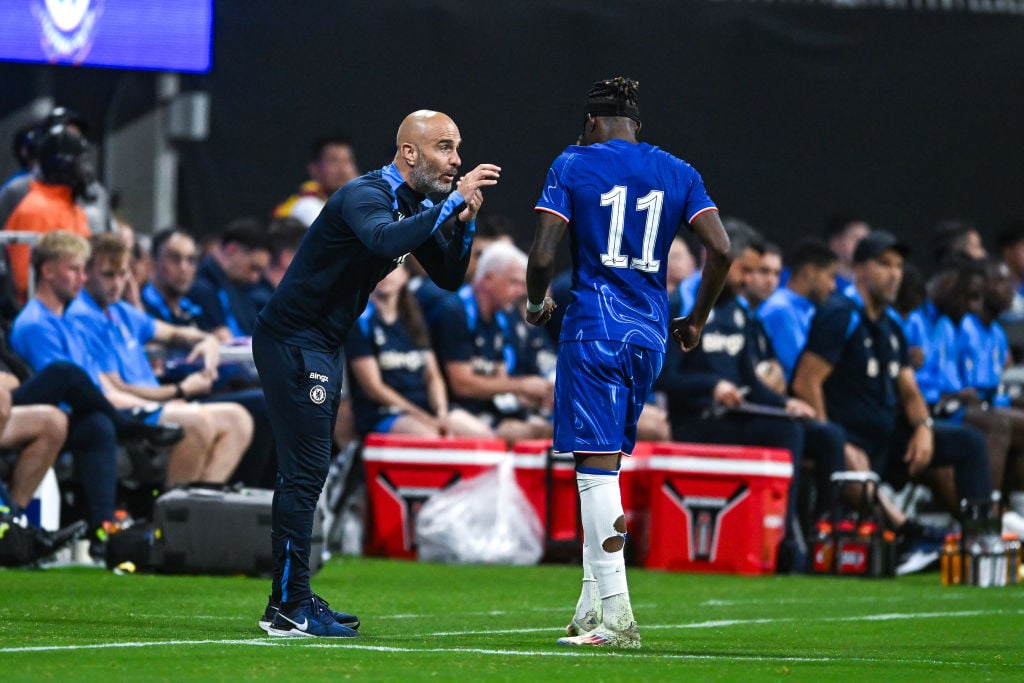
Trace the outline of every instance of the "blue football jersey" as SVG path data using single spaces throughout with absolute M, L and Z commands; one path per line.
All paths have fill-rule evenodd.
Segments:
M 604 143 L 569 147 L 552 163 L 537 210 L 554 213 L 569 222 L 573 268 L 571 295 L 562 324 L 561 340 L 600 340 L 619 341 L 663 352 L 667 347 L 668 315 L 666 284 L 666 262 L 671 243 L 681 225 L 692 221 L 699 213 L 717 208 L 707 194 L 701 176 L 691 165 L 650 144 L 613 140 Z

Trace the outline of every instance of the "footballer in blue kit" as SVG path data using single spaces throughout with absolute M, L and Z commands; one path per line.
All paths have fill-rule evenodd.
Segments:
M 574 454 L 584 534 L 584 586 L 566 636 L 558 644 L 639 648 L 641 640 L 629 599 L 623 554 L 626 530 L 618 481 L 621 456 L 633 452 L 638 415 L 662 366 L 670 334 L 687 351 L 695 346 L 729 268 L 728 239 L 700 175 L 691 165 L 656 147 L 636 140 L 640 125 L 637 82 L 623 77 L 597 82 L 587 94 L 584 128 L 578 144 L 569 147 L 551 164 L 537 208 L 538 224 L 527 270 L 528 298 L 527 321 L 540 326 L 549 320 L 555 302 L 546 294 L 552 279 L 557 245 L 569 227 L 573 270 L 570 299 L 562 322 L 556 372 L 554 432 L 554 451 Z M 666 264 L 671 243 L 682 225 L 690 225 L 708 249 L 707 264 L 691 315 L 669 321 Z

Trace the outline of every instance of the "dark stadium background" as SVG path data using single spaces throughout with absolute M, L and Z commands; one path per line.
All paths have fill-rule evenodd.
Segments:
M 352 134 L 363 171 L 388 162 L 395 128 L 405 113 L 424 106 L 452 114 L 462 130 L 464 163 L 495 162 L 504 168 L 501 186 L 487 195 L 485 210 L 511 216 L 526 247 L 533 228 L 532 207 L 551 159 L 579 133 L 582 95 L 593 80 L 625 73 L 640 81 L 645 138 L 694 163 L 724 213 L 744 218 L 786 246 L 802 235 L 819 232 L 828 214 L 847 211 L 899 232 L 918 246 L 917 260 L 925 256 L 927 231 L 938 218 L 961 217 L 977 222 L 988 243 L 1009 220 L 1024 218 L 1024 14 L 988 13 L 997 3 L 907 1 L 882 10 L 880 2 L 814 3 L 520 0 L 514 3 L 417 0 L 263 2 L 216 0 L 212 72 L 182 77 L 182 90 L 205 89 L 212 95 L 210 139 L 181 145 L 179 223 L 209 233 L 239 215 L 265 215 L 304 178 L 306 149 L 312 137 L 339 129 Z M 110 115 L 116 128 L 153 105 L 154 73 L 0 63 L 0 116 L 39 94 L 51 94 L 98 124 Z M 120 81 L 123 94 L 115 111 L 108 107 Z

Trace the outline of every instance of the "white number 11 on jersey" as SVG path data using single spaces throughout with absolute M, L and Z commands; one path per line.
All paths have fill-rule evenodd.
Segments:
M 646 221 L 641 258 L 631 258 L 620 253 L 625 220 L 625 214 L 627 199 L 627 188 L 623 186 L 614 186 L 611 190 L 601 195 L 601 206 L 611 206 L 611 213 L 606 253 L 601 254 L 602 265 L 615 268 L 624 268 L 628 267 L 645 272 L 657 272 L 660 267 L 660 261 L 655 259 L 654 252 L 662 208 L 664 191 L 652 190 L 645 196 L 636 201 L 636 211 L 646 211 Z

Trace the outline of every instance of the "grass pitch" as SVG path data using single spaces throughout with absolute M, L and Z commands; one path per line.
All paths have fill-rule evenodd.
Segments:
M 362 637 L 344 642 L 266 637 L 256 626 L 270 583 L 259 579 L 116 574 L 85 568 L 0 572 L 4 596 L 0 601 L 0 676 L 5 681 L 182 681 L 382 680 L 386 681 L 577 680 L 596 681 L 759 680 L 1024 680 L 1024 588 L 944 588 L 935 573 L 879 581 L 814 577 L 740 577 L 629 570 L 631 592 L 643 639 L 642 651 L 579 650 L 555 646 L 578 596 L 580 569 L 563 565 L 528 567 L 449 566 L 370 559 L 333 559 L 314 579 L 314 588 L 337 608 L 360 614 Z

